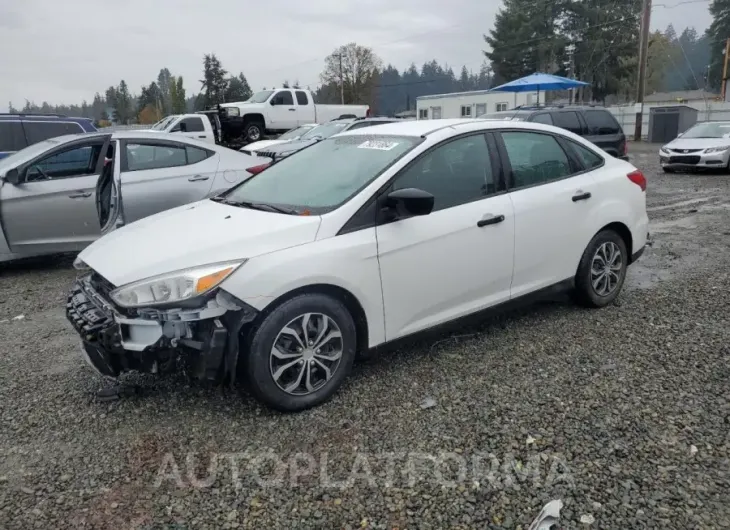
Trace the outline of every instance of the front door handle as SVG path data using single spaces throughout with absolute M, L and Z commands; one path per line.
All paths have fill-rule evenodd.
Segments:
M 287 110 L 291 111 L 295 111 L 297 109 L 291 108 Z
M 206 136 L 205 135 L 202 135 L 198 136 L 198 138 L 206 138 Z
M 82 198 L 87 198 L 91 196 L 91 192 L 77 192 L 68 196 L 68 197 L 73 199 Z
M 587 192 L 583 193 L 579 193 L 575 195 L 572 197 L 572 201 L 575 202 L 588 199 L 591 198 L 591 193 Z
M 209 177 L 207 176 L 195 175 L 187 180 L 191 182 L 204 181 L 209 179 Z
M 477 222 L 477 226 L 480 227 L 501 223 L 505 220 L 505 216 L 503 215 L 494 216 L 486 217 L 482 219 Z

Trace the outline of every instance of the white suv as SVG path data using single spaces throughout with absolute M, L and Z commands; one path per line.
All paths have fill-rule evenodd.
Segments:
M 230 382 L 242 374 L 256 397 L 275 409 L 293 411 L 319 404 L 331 396 L 346 378 L 357 353 L 467 315 L 561 287 L 572 288 L 580 302 L 593 308 L 608 305 L 619 295 L 628 267 L 642 252 L 648 236 L 644 176 L 628 163 L 608 155 L 585 140 L 562 129 L 541 124 L 474 120 L 427 120 L 395 123 L 338 134 L 286 158 L 218 197 L 170 210 L 109 233 L 81 253 L 75 266 L 82 270 L 66 304 L 69 319 L 81 335 L 84 355 L 101 374 L 114 377 L 129 369 L 157 373 L 170 370 L 182 359 L 199 378 Z

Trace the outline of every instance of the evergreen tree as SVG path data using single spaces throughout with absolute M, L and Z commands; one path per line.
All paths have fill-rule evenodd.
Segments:
M 237 77 L 230 77 L 227 81 L 227 87 L 225 93 L 225 102 L 233 102 L 244 101 L 250 98 L 252 94 L 252 92 L 247 80 L 242 71 Z
M 210 107 L 225 101 L 225 93 L 228 86 L 228 81 L 226 77 L 227 72 L 222 66 L 215 54 L 206 54 L 204 57 L 204 79 L 200 80 L 202 92 L 202 104 L 206 107 Z

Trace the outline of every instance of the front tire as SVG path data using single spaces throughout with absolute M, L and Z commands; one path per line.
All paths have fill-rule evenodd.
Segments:
M 603 230 L 596 235 L 587 246 L 580 261 L 575 280 L 577 300 L 582 306 L 598 308 L 611 304 L 618 296 L 625 281 L 629 258 L 625 243 L 619 234 L 612 230 Z
M 670 168 L 664 167 L 662 167 L 663 172 L 666 173 L 674 173 L 674 170 Z
M 349 373 L 356 355 L 356 328 L 353 318 L 342 302 L 330 296 L 309 292 L 287 300 L 270 312 L 251 333 L 246 362 L 246 376 L 253 395 L 270 408 L 286 412 L 300 411 L 322 403 L 331 398 L 341 385 Z
M 264 126 L 259 122 L 247 122 L 244 127 L 244 133 L 245 137 L 248 142 L 257 142 L 263 138 L 264 130 Z

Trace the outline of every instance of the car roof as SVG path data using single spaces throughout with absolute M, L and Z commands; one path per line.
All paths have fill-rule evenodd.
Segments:
M 449 119 L 427 120 L 405 121 L 399 119 L 385 124 L 379 125 L 377 129 L 377 134 L 391 135 L 410 136 L 418 137 L 426 135 L 440 129 L 462 124 L 475 123 L 474 119 L 465 118 L 467 119 Z M 341 133 L 338 136 L 349 135 L 373 135 L 373 128 L 359 128 Z M 485 124 L 488 121 L 484 120 Z

